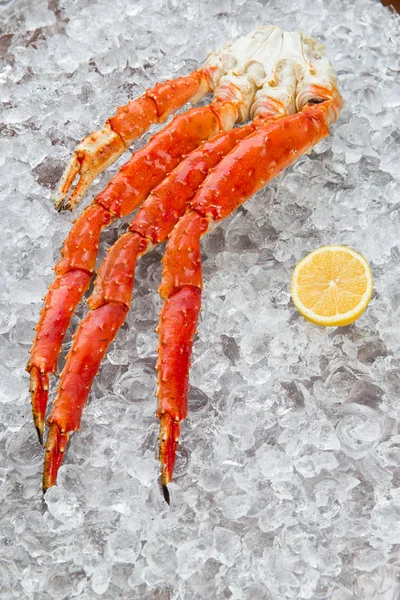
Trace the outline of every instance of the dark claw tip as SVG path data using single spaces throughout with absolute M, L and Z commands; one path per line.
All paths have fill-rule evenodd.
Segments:
M 167 486 L 163 484 L 161 487 L 162 487 L 162 491 L 164 498 L 168 505 L 170 505 L 170 496 L 169 491 Z
M 39 442 L 42 446 L 43 444 L 43 435 L 39 428 L 40 427 L 35 426 L 38 437 Z

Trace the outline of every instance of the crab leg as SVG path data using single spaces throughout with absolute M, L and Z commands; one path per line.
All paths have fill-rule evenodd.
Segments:
M 107 120 L 104 128 L 85 137 L 76 148 L 72 158 L 65 170 L 54 197 L 54 202 L 57 209 L 61 209 L 74 181 L 75 177 L 79 174 L 79 179 L 69 198 L 65 208 L 72 209 L 81 199 L 96 176 L 117 160 L 129 147 L 135 139 L 139 137 L 154 123 L 162 123 L 174 112 L 189 101 L 196 102 L 211 90 L 211 82 L 207 71 L 201 69 L 183 77 L 157 84 L 153 89 L 149 89 L 139 98 L 129 102 L 126 106 L 119 107 L 115 115 Z
M 201 301 L 202 279 L 200 249 L 200 238 L 208 229 L 209 219 L 194 211 L 189 211 L 179 221 L 169 239 L 163 262 L 163 278 L 159 291 L 161 296 L 165 301 L 160 317 L 158 328 L 159 338 L 157 369 L 158 377 L 157 396 L 158 400 L 157 415 L 160 419 L 159 456 L 162 466 L 162 475 L 161 480 L 164 497 L 169 504 L 169 493 L 166 485 L 171 482 L 180 430 L 180 422 L 187 417 L 187 397 L 190 359 Z
M 161 312 L 158 330 L 159 334 L 158 383 L 158 404 L 157 415 L 160 419 L 160 459 L 162 467 L 162 484 L 165 499 L 169 502 L 167 484 L 171 481 L 179 437 L 180 421 L 187 417 L 187 392 L 191 350 L 200 306 L 202 283 L 201 276 L 200 239 L 207 231 L 210 223 L 224 219 L 268 182 L 329 134 L 329 124 L 334 120 L 342 104 L 339 96 L 320 104 L 307 106 L 300 112 L 258 129 L 239 143 L 236 148 L 223 159 L 209 175 L 190 204 L 190 209 L 178 223 L 169 239 L 163 262 L 163 277 L 159 292 L 166 301 Z
M 94 271 L 101 230 L 112 221 L 133 211 L 181 160 L 204 141 L 215 136 L 224 127 L 230 128 L 237 117 L 237 108 L 233 102 L 220 103 L 196 108 L 174 118 L 170 125 L 154 136 L 144 148 L 134 154 L 128 162 L 110 182 L 103 192 L 98 195 L 92 205 L 87 208 L 76 222 L 65 242 L 62 252 L 62 258 L 55 267 L 56 277 L 47 294 L 36 331 L 36 335 L 31 351 L 31 356 L 27 369 L 31 374 L 31 385 L 33 416 L 40 440 L 42 440 L 49 385 L 49 374 L 56 372 L 57 360 L 63 339 L 77 305 L 88 288 Z
M 198 150 L 194 151 L 151 193 L 129 226 L 129 230 L 112 247 L 98 273 L 93 292 L 88 301 L 90 311 L 77 330 L 61 378 L 58 394 L 54 404 L 54 409 L 48 420 L 50 428 L 46 449 L 43 486 L 45 490 L 54 484 L 58 469 L 61 464 L 69 433 L 78 429 L 82 411 L 90 390 L 91 385 L 106 350 L 125 319 L 131 300 L 136 260 L 154 245 L 163 242 L 184 213 L 190 201 L 209 172 L 239 141 L 254 132 L 257 124 L 251 123 L 246 126 L 222 133 L 200 146 Z M 109 326 L 103 322 L 104 314 L 110 319 Z M 37 396 L 37 404 L 43 399 L 43 393 Z M 38 369 L 32 369 L 30 373 L 36 375 Z M 105 306 L 109 307 L 105 313 Z

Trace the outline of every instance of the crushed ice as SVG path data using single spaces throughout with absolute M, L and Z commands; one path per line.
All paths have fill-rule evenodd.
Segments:
M 2 109 L 0 119 L 1 214 L 0 361 L 0 597 L 8 599 L 184 599 L 319 600 L 393 600 L 398 594 L 400 527 L 400 401 L 400 182 L 399 178 L 400 66 L 400 19 L 374 0 L 269 0 L 187 0 L 114 0 L 18 0 L 1 3 L 0 70 Z M 42 455 L 31 421 L 25 362 L 43 297 L 73 215 L 55 213 L 50 195 L 75 144 L 128 100 L 159 80 L 189 72 L 220 44 L 267 22 L 304 31 L 323 41 L 337 71 L 346 106 L 330 137 L 209 235 L 203 245 L 205 282 L 204 301 L 191 373 L 190 418 L 184 425 L 170 509 L 158 489 L 157 422 L 155 418 L 154 373 L 161 249 L 144 258 L 138 266 L 133 310 L 103 364 L 84 414 L 81 432 L 74 436 L 56 488 L 49 490 L 43 503 L 40 486 Z M 290 302 L 288 286 L 293 267 L 308 251 L 327 243 L 349 244 L 370 259 L 377 288 L 367 313 L 352 327 L 321 330 L 300 318 Z M 104 236 L 102 253 L 124 227 L 117 223 Z M 94 184 L 90 197 L 102 188 L 116 166 Z M 73 326 L 85 311 L 80 307 Z

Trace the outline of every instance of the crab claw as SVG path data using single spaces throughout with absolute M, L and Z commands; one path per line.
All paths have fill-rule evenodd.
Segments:
M 72 158 L 68 164 L 61 179 L 53 200 L 57 210 L 64 208 L 71 210 L 80 201 L 95 178 L 109 166 L 115 162 L 126 150 L 125 144 L 119 135 L 113 131 L 108 124 L 101 130 L 94 132 L 82 140 L 75 150 Z M 65 204 L 65 202 L 74 181 L 77 175 L 79 175 L 79 179 L 69 198 Z
M 52 487 L 56 481 L 58 471 L 63 461 L 66 447 L 68 442 L 69 436 L 67 433 L 63 434 L 56 423 L 52 423 L 50 426 L 45 449 L 43 484 L 43 491 L 46 492 L 48 488 Z
M 162 466 L 161 481 L 162 491 L 165 499 L 168 504 L 170 503 L 169 492 L 166 485 L 172 481 L 172 477 L 177 449 L 179 441 L 180 429 L 180 425 L 179 421 L 174 421 L 172 417 L 167 413 L 164 413 L 160 418 L 159 451 L 159 458 Z
M 49 384 L 49 377 L 47 373 L 43 374 L 40 373 L 37 367 L 32 367 L 30 374 L 30 387 L 32 408 L 34 423 L 38 436 L 40 444 L 43 444 L 44 421 L 46 408 L 47 404 Z

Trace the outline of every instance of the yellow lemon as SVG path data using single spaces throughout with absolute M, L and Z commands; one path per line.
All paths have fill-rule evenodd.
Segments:
M 373 287 L 373 279 L 370 267 L 364 257 L 350 248 L 345 246 L 334 245 L 321 247 L 309 254 L 298 263 L 293 272 L 291 290 L 293 302 L 300 313 L 308 320 L 316 324 L 324 326 L 342 326 L 351 324 L 364 312 L 371 298 Z

